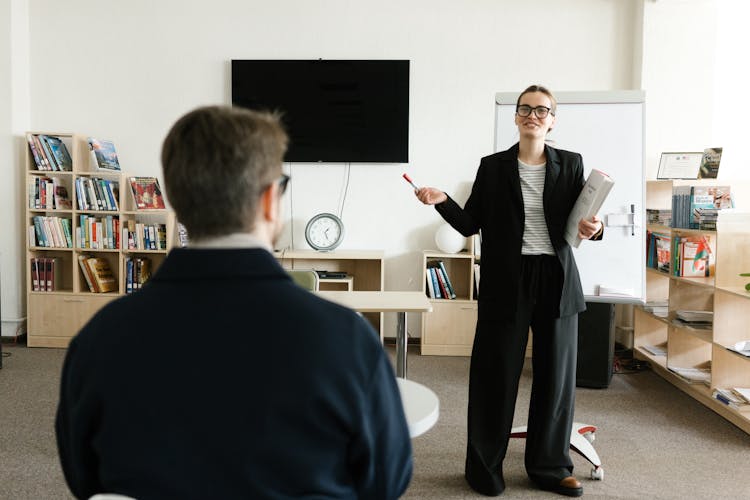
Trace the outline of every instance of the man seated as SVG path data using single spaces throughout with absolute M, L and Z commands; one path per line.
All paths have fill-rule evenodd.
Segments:
M 71 342 L 64 365 L 56 427 L 60 458 L 69 489 L 81 499 L 103 491 L 139 498 L 396 498 L 405 491 L 412 474 L 411 443 L 393 370 L 373 328 L 353 311 L 326 301 L 295 285 L 270 252 L 281 225 L 280 200 L 288 179 L 281 171 L 288 137 L 274 115 L 227 107 L 204 107 L 179 118 L 166 137 L 162 152 L 165 193 L 192 240 L 188 248 L 173 249 L 144 288 L 103 307 Z

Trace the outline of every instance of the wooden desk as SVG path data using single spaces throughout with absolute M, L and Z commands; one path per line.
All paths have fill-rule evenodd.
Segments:
M 396 364 L 396 373 L 398 377 L 406 378 L 407 370 L 407 335 L 406 312 L 416 312 L 420 313 L 432 311 L 432 305 L 424 293 L 420 291 L 319 291 L 318 295 L 331 301 L 345 306 L 359 312 L 397 312 Z
M 432 390 L 425 386 L 416 382 L 402 378 L 397 378 L 400 393 L 410 434 L 412 438 L 420 435 L 427 431 L 437 422 L 439 415 L 439 400 L 436 394 Z

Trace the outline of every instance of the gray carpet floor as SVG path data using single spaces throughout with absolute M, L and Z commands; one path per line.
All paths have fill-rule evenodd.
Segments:
M 590 464 L 577 454 L 572 454 L 576 474 L 584 484 L 584 498 L 632 499 L 750 499 L 750 436 L 681 392 L 651 372 L 614 375 L 609 389 L 577 389 L 576 421 L 599 426 L 594 445 L 602 460 L 605 476 L 603 482 L 589 479 Z M 70 499 L 57 459 L 53 425 L 63 350 L 5 346 L 4 350 L 9 353 L 0 372 L 0 499 Z M 435 427 L 413 441 L 415 470 L 411 484 L 404 497 L 408 499 L 451 499 L 482 498 L 469 489 L 462 476 L 464 459 L 467 388 L 469 362 L 467 358 L 419 356 L 415 350 L 409 357 L 409 377 L 432 388 L 441 400 L 440 417 Z M 523 466 L 524 439 L 512 439 L 504 465 L 507 488 L 501 498 L 563 498 L 533 488 L 526 477 Z M 516 413 L 516 425 L 525 425 L 531 380 L 530 369 L 527 365 L 522 378 Z

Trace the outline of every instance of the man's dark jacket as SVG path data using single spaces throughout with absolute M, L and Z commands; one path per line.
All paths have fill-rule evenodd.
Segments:
M 294 284 L 268 251 L 260 249 L 172 249 L 150 282 L 137 292 L 113 302 L 101 309 L 72 341 L 64 364 L 56 428 L 61 464 L 70 489 L 80 499 L 102 492 L 125 494 L 139 499 L 194 498 L 397 498 L 407 487 L 412 471 L 410 440 L 393 371 L 373 328 L 355 312 L 321 299 Z

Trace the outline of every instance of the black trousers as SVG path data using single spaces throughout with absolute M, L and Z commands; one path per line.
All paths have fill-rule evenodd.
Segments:
M 554 485 L 571 474 L 573 467 L 569 454 L 570 437 L 574 411 L 577 345 L 577 315 L 558 317 L 563 271 L 556 256 L 522 256 L 521 282 L 517 312 L 514 317 L 502 317 L 496 313 L 492 303 L 479 298 L 479 311 L 470 369 L 467 451 L 465 477 L 473 489 L 486 495 L 498 495 L 505 489 L 502 468 L 512 426 L 519 381 L 524 361 L 529 326 L 533 332 L 533 378 L 525 453 L 525 466 L 530 479 L 541 487 Z

